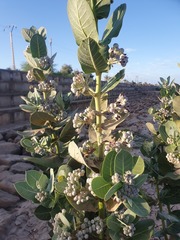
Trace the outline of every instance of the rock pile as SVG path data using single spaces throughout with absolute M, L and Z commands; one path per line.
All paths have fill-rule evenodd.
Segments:
M 24 172 L 31 169 L 35 169 L 35 166 L 32 164 L 23 160 L 27 154 L 24 150 L 20 145 L 20 136 L 18 135 L 16 130 L 11 130 L 7 131 L 5 130 L 0 132 L 0 240 L 37 240 L 46 240 L 50 238 L 48 234 L 49 230 L 47 223 L 39 220 L 35 217 L 33 213 L 35 207 L 36 206 L 29 201 L 26 201 L 19 196 L 16 191 L 14 187 L 14 183 L 24 180 Z
M 20 137 L 17 133 L 17 130 L 23 130 L 27 128 L 27 124 L 23 124 L 18 128 L 14 125 L 9 129 L 0 129 L 0 240 L 46 240 L 50 239 L 48 232 L 50 230 L 47 223 L 39 220 L 34 216 L 33 212 L 36 206 L 29 201 L 26 201 L 19 196 L 16 192 L 14 188 L 14 183 L 18 181 L 24 180 L 24 175 L 25 171 L 37 168 L 31 163 L 23 161 L 24 157 L 28 155 L 20 145 Z M 134 146 L 135 153 L 139 153 L 139 148 L 138 143 L 144 139 L 144 137 L 149 138 L 149 133 L 146 128 L 145 123 L 152 120 L 150 116 L 148 115 L 147 110 L 150 105 L 153 105 L 154 97 L 152 97 L 152 101 L 148 100 L 147 102 L 130 102 L 131 109 L 130 110 L 131 114 L 130 115 L 125 123 L 123 123 L 123 128 L 126 127 L 139 137 Z M 152 190 L 152 196 L 154 193 Z M 157 98 L 156 101 L 157 104 Z

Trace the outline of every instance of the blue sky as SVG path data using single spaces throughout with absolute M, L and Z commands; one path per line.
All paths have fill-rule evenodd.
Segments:
M 112 41 L 112 44 L 116 42 L 124 48 L 129 58 L 129 62 L 126 67 L 126 78 L 130 81 L 157 83 L 160 77 L 167 78 L 169 75 L 175 82 L 180 83 L 180 69 L 177 65 L 180 60 L 180 0 L 114 0 L 111 12 L 121 3 L 127 3 L 127 10 L 125 15 L 122 29 L 118 37 Z M 10 0 L 0 0 L 0 7 L 1 11 L 0 20 L 0 67 L 5 69 L 12 66 L 12 61 L 9 37 L 10 29 L 5 26 L 14 25 L 18 27 L 13 30 L 13 38 L 16 68 L 20 68 L 21 65 L 25 60 L 23 52 L 27 45 L 21 34 L 21 28 L 29 28 L 33 25 L 38 28 L 44 26 L 47 30 L 47 45 L 50 50 L 50 40 L 52 37 L 52 47 L 53 53 L 58 52 L 55 60 L 56 68 L 60 69 L 63 64 L 70 64 L 74 70 L 80 70 L 80 66 L 77 59 L 77 48 L 68 19 L 66 10 L 67 0 L 34 0 L 28 1 L 18 0 L 14 1 Z M 100 34 L 102 33 L 108 20 L 104 20 L 100 22 Z M 111 77 L 119 70 L 120 66 L 116 65 L 109 73 Z

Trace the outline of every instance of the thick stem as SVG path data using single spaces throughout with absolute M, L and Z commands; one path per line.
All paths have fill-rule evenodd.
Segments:
M 96 87 L 94 100 L 95 100 L 96 119 L 96 133 L 97 137 L 98 151 L 99 160 L 102 160 L 103 158 L 103 153 L 102 136 L 102 121 L 101 104 L 101 73 L 96 75 Z
M 156 189 L 158 201 L 158 203 L 160 211 L 161 213 L 163 211 L 162 204 L 160 200 L 160 196 L 159 198 L 160 194 L 159 187 L 157 180 L 156 182 Z M 162 227 L 164 232 L 165 232 L 166 227 L 164 219 L 161 219 L 162 223 Z M 168 240 L 168 238 L 166 234 L 164 234 L 164 236 L 165 240 Z

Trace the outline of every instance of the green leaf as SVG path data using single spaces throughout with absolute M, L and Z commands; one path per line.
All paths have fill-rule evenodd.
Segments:
M 108 70 L 108 67 L 106 59 L 104 57 L 103 53 L 101 52 L 102 50 L 102 46 L 99 45 L 96 41 L 91 38 L 85 38 L 81 43 L 78 49 L 78 58 L 82 68 L 84 72 L 88 74 L 88 73 L 99 72 L 103 72 Z
M 134 157 L 133 160 L 135 160 L 135 165 L 133 166 L 132 173 L 135 175 L 139 175 L 143 173 L 144 171 L 144 166 L 145 168 L 144 163 L 144 161 L 141 156 L 137 157 Z
M 167 136 L 166 130 L 164 125 L 160 125 L 159 130 L 159 132 L 161 136 L 162 140 L 166 142 L 167 140 L 168 134 Z
M 148 174 L 143 174 L 135 178 L 134 179 L 134 185 L 138 188 L 140 188 L 147 179 L 148 178 Z
M 51 213 L 52 209 L 51 208 L 47 208 L 43 206 L 41 206 L 41 205 L 37 207 L 34 212 L 35 216 L 41 220 L 47 221 L 51 219 Z
M 31 152 L 32 151 L 33 153 L 34 149 L 34 145 L 33 145 L 31 140 L 27 138 L 22 138 L 20 142 L 21 146 L 26 149 L 26 150 Z
M 37 109 L 37 107 L 32 105 L 20 104 L 19 106 L 22 110 L 26 112 L 31 113 L 35 112 Z
M 90 168 L 86 163 L 82 155 L 80 150 L 79 149 L 79 148 L 74 141 L 73 141 L 69 143 L 68 150 L 70 156 L 78 162 L 84 165 L 89 168 Z
M 94 39 L 94 41 L 98 42 L 98 34 L 96 26 L 96 22 L 92 11 L 90 6 L 87 1 L 81 0 L 68 0 L 67 10 L 68 12 L 68 16 L 73 32 L 74 36 L 76 40 L 77 45 L 80 45 L 83 40 L 89 37 L 93 39 Z
M 62 94 L 59 92 L 58 92 L 55 98 L 55 100 L 58 105 L 61 109 L 62 110 L 64 110 L 64 103 Z
M 31 53 L 30 53 L 26 51 L 23 52 L 26 59 L 28 63 L 31 67 L 33 67 L 37 68 L 39 65 L 37 58 L 33 58 Z
M 36 189 L 38 190 L 37 185 L 37 183 L 40 187 L 40 188 L 44 190 L 47 185 L 48 181 L 48 179 L 46 175 L 41 172 L 34 170 L 30 170 L 26 172 L 25 173 L 25 179 L 27 183 L 31 188 Z
M 111 187 L 111 184 L 103 179 L 103 177 L 97 177 L 92 180 L 92 184 L 91 184 L 93 192 L 98 196 L 96 197 L 102 198 L 100 199 L 104 199 L 105 196 L 108 191 Z
M 46 39 L 47 32 L 45 28 L 44 27 L 40 27 L 38 30 L 38 33 L 42 36 L 43 36 L 44 39 Z
M 34 80 L 40 81 L 44 81 L 46 78 L 42 70 L 41 70 L 37 68 L 33 68 L 33 74 L 35 78 Z
M 111 41 L 111 39 L 118 36 L 122 26 L 123 20 L 124 15 L 126 10 L 126 4 L 121 4 L 114 12 L 112 16 L 111 17 L 108 22 L 105 30 L 103 34 L 102 40 L 103 44 L 109 44 Z
M 124 77 L 125 75 L 125 70 L 123 69 L 120 71 L 105 84 L 102 88 L 102 93 L 106 93 L 115 88 L 120 82 Z
M 32 55 L 32 57 L 36 58 L 40 58 L 46 56 L 47 56 L 47 50 L 45 41 L 44 37 L 39 34 L 34 34 L 31 39 L 30 43 L 30 47 Z
M 107 18 L 109 14 L 110 8 L 111 0 L 100 0 L 96 1 L 96 2 L 95 6 L 91 6 L 94 7 L 94 13 L 96 17 L 96 19 L 100 19 Z
M 114 176 L 114 162 L 116 154 L 117 154 L 116 151 L 112 150 L 114 151 L 111 151 L 106 155 L 102 165 L 101 174 L 104 179 L 108 182 L 111 182 L 111 178 L 113 174 Z
M 109 230 L 109 234 L 112 240 L 120 240 L 121 239 L 121 235 L 120 232 L 116 232 L 113 230 Z
M 58 193 L 63 194 L 64 194 L 64 191 L 67 185 L 67 183 L 64 179 L 63 181 L 55 183 L 55 188 Z
M 176 235 L 180 233 L 180 210 L 176 210 L 172 212 L 171 211 L 170 217 L 171 215 L 170 220 L 168 217 L 167 220 L 167 224 L 166 231 L 169 235 L 178 236 Z
M 61 178 L 62 177 L 67 178 L 69 172 L 71 172 L 71 168 L 66 164 L 62 164 L 64 165 L 61 165 L 58 169 L 56 176 L 56 178 L 59 180 L 57 181 L 61 181 L 59 179 L 59 176 Z
M 48 168 L 56 168 L 60 166 L 62 164 L 63 160 L 63 159 L 58 156 L 53 156 L 51 157 L 43 157 L 39 158 L 31 157 L 25 157 L 24 160 L 35 163 L 36 164 L 40 166 L 42 166 Z
M 156 131 L 153 124 L 149 122 L 148 123 L 147 121 L 146 126 L 151 133 L 155 135 L 158 133 Z
M 30 120 L 31 124 L 32 124 L 36 126 L 42 126 L 48 123 L 49 122 L 55 122 L 55 120 L 53 116 L 45 112 L 35 112 L 30 116 Z
M 109 215 L 111 216 L 107 217 L 106 223 L 108 228 L 114 231 L 115 232 L 119 232 L 122 227 L 121 223 L 118 221 L 116 216 L 112 214 L 113 215 Z
M 31 29 L 23 28 L 21 32 L 26 42 L 30 42 L 32 37 L 36 32 L 35 28 L 29 28 Z
M 69 141 L 77 134 L 74 127 L 73 128 L 73 124 L 72 119 L 70 119 L 63 128 L 60 134 L 59 139 L 61 141 L 65 143 Z
M 133 159 L 130 153 L 124 150 L 121 150 L 116 156 L 114 166 L 114 172 L 116 173 L 120 173 L 118 174 L 123 175 L 126 171 L 130 170 L 131 172 L 133 165 Z
M 141 217 L 145 217 L 150 213 L 150 209 L 148 204 L 145 200 L 140 197 L 136 197 L 138 198 L 131 198 L 131 204 L 128 203 L 128 201 L 124 202 L 125 207 L 129 209 L 137 215 Z
M 20 181 L 20 182 L 15 183 L 15 185 L 14 185 L 16 190 L 20 196 L 27 200 L 30 200 L 36 203 L 39 202 L 35 199 L 35 195 L 36 195 L 38 191 L 32 188 L 24 181 Z
M 173 100 L 173 106 L 174 110 L 179 117 L 180 117 L 180 96 L 176 96 Z
M 170 187 L 165 187 L 165 188 L 161 190 L 160 195 L 160 196 L 159 200 L 163 203 L 167 205 L 172 204 L 179 204 L 180 200 L 180 191 L 177 191 L 177 186 L 168 186 Z
M 106 194 L 104 198 L 104 201 L 108 201 L 113 195 L 116 191 L 117 193 L 117 189 L 118 190 L 122 187 L 122 183 L 120 182 L 116 184 L 111 187 Z
M 154 222 L 152 219 L 148 219 L 140 221 L 139 221 L 135 224 L 135 228 L 136 228 L 135 232 L 132 238 L 130 239 L 135 240 L 147 240 L 151 239 L 152 235 L 153 235 L 155 223 Z
M 165 179 L 167 178 L 168 180 L 168 178 L 176 181 L 176 180 L 180 180 L 180 174 L 176 174 L 173 172 L 168 172 L 165 176 L 160 179 L 160 180 Z

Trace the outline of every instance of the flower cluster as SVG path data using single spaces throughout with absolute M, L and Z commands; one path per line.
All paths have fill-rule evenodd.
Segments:
M 115 184 L 121 181 L 122 178 L 121 177 L 118 173 L 116 173 L 110 178 L 112 179 L 112 183 Z
M 49 156 L 53 153 L 55 152 L 55 148 L 51 146 L 51 138 L 50 140 L 49 136 L 33 136 L 31 139 L 31 143 L 34 149 L 34 153 L 35 153 L 42 156 Z
M 79 133 L 80 133 L 82 127 L 87 124 L 88 125 L 93 124 L 95 118 L 95 114 L 94 110 L 92 110 L 89 106 L 88 109 L 87 107 L 83 113 L 76 113 L 73 120 L 73 127 L 76 128 L 76 132 Z
M 122 202 L 126 200 L 129 196 L 129 198 L 136 197 L 138 197 L 138 194 L 139 192 L 137 188 L 134 184 L 134 175 L 130 172 L 132 171 L 127 171 L 123 174 L 122 181 L 119 176 L 119 178 L 123 183 L 124 181 L 124 183 L 121 189 L 118 190 L 115 195 L 114 200 L 118 202 Z
M 72 240 L 71 234 L 68 230 L 67 228 L 63 227 L 63 224 L 60 217 L 59 213 L 57 214 L 56 214 L 54 218 L 54 222 L 52 223 L 53 227 L 53 233 L 58 237 L 55 239 L 60 240 Z M 66 210 L 64 209 L 62 209 L 62 213 L 65 214 Z
M 33 70 L 29 70 L 27 73 L 26 77 L 29 82 L 33 82 L 31 81 L 35 80 L 34 73 L 33 75 Z
M 42 190 L 41 186 L 40 185 L 38 180 L 36 183 L 36 185 L 39 190 L 39 191 L 35 196 L 35 197 L 39 202 L 43 202 L 47 197 L 48 193 Z
M 85 202 L 89 200 L 88 191 L 82 188 L 82 186 L 80 182 L 80 178 L 84 176 L 85 172 L 85 171 L 81 169 L 77 169 L 70 172 L 68 174 L 67 181 L 67 185 L 64 191 L 64 194 L 70 197 L 73 197 L 73 199 L 76 203 L 78 206 L 81 203 Z
M 128 225 L 127 225 L 123 227 L 123 234 L 127 236 L 132 237 L 133 236 L 136 229 L 133 223 Z
M 88 87 L 85 79 L 83 73 L 79 73 L 79 71 L 73 78 L 73 83 L 71 85 L 71 90 L 75 95 L 75 96 L 79 97 L 80 95 L 85 93 L 87 91 Z
M 121 118 L 121 115 L 128 112 L 124 107 L 127 102 L 127 98 L 125 97 L 121 94 L 120 94 L 118 98 L 117 98 L 115 103 L 111 103 L 109 106 L 108 111 L 109 113 L 113 114 L 113 118 L 115 118 L 117 120 Z
M 47 192 L 41 190 L 41 191 L 36 194 L 35 197 L 39 202 L 43 202 L 47 197 Z
M 123 176 L 123 179 L 125 183 L 129 185 L 133 185 L 134 181 L 134 176 L 131 171 L 126 171 Z
M 131 146 L 131 145 L 133 138 L 132 132 L 128 131 L 120 131 L 122 130 L 118 131 L 118 133 L 120 137 L 117 139 L 112 139 L 114 140 L 110 142 L 106 142 L 105 145 L 104 150 L 104 154 L 107 155 L 107 153 L 113 149 L 117 152 L 120 151 L 121 147 L 124 146 L 128 147 L 129 149 Z
M 113 46 L 114 47 L 109 48 L 109 55 L 108 64 L 111 65 L 118 63 L 121 64 L 122 67 L 125 67 L 128 61 L 128 57 L 127 56 L 124 52 L 124 49 L 123 48 L 119 48 L 119 46 L 116 42 Z
M 46 56 L 42 57 L 39 59 L 39 64 L 42 69 L 46 70 L 52 66 L 53 62 L 53 61 L 50 57 Z
M 49 92 L 56 89 L 57 88 L 57 84 L 56 81 L 52 80 L 45 80 L 47 81 L 43 81 L 38 84 L 38 90 L 41 92 Z
M 179 164 L 180 163 L 180 159 L 178 154 L 172 153 L 167 153 L 166 157 L 168 161 L 169 162 L 175 165 Z
M 39 106 L 39 111 L 47 112 L 54 116 L 54 120 L 57 121 L 61 121 L 67 117 L 67 112 L 62 110 L 62 108 L 61 110 L 58 104 L 53 101 L 49 101 L 51 100 L 47 101 L 41 104 L 43 105 Z
M 90 220 L 87 218 L 85 218 L 83 223 L 81 225 L 81 230 L 78 231 L 76 235 L 77 239 L 80 240 L 87 239 L 89 238 L 89 234 L 93 233 L 94 231 L 96 234 L 100 234 L 103 230 L 103 221 L 99 216 L 97 217 L 93 218 L 95 219 Z

